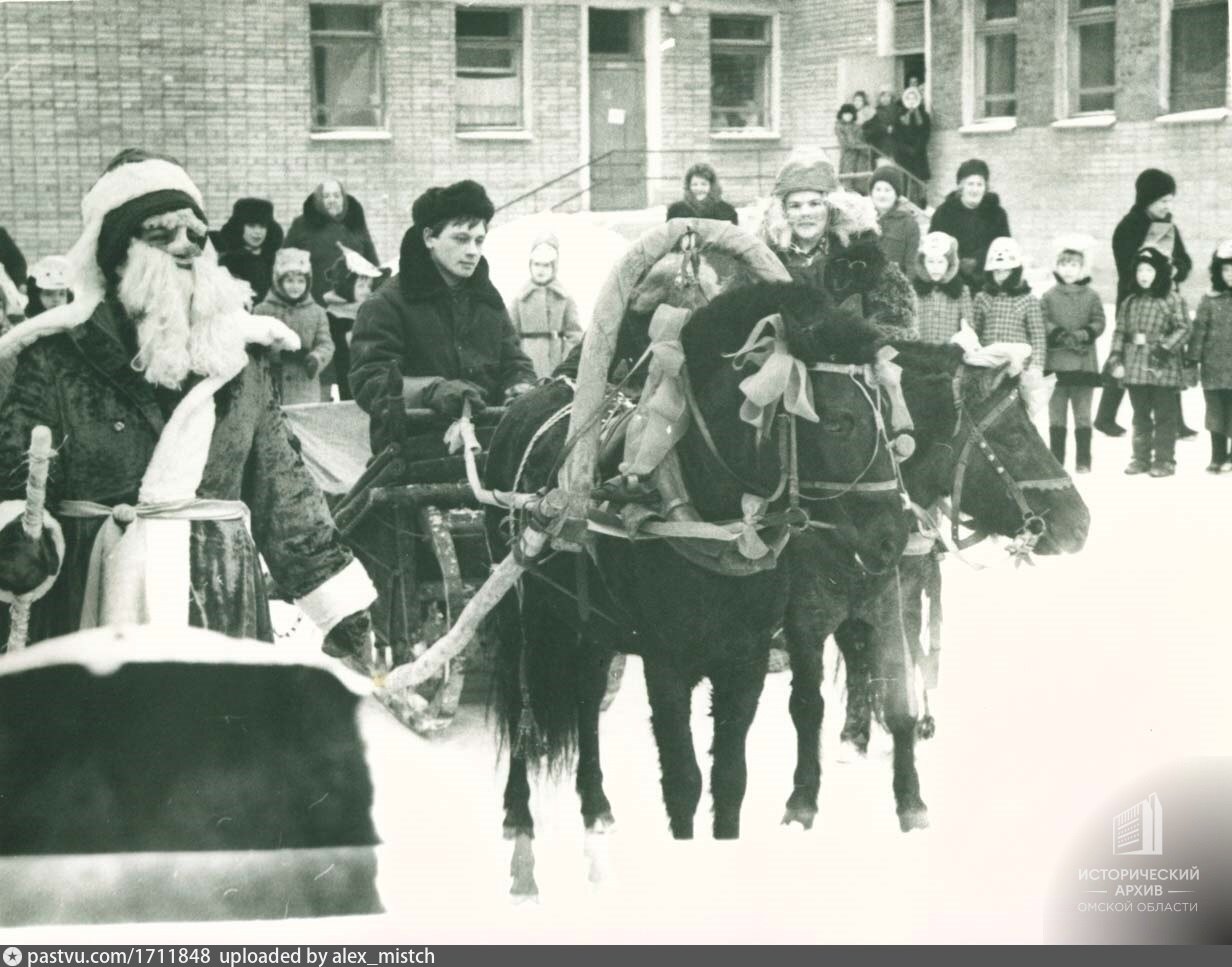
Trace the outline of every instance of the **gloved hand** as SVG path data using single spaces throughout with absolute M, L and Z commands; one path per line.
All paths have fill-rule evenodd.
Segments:
M 424 390 L 422 398 L 425 405 L 440 415 L 453 419 L 460 417 L 462 413 L 464 402 L 470 400 L 472 412 L 481 412 L 485 407 L 482 389 L 471 381 L 460 380 L 443 380 L 430 386 Z
M 0 530 L 0 589 L 18 595 L 31 591 L 56 572 L 60 563 L 59 554 L 50 531 L 45 528 L 39 540 L 31 541 L 23 531 L 21 518 L 18 517 Z
M 529 383 L 519 383 L 506 389 L 504 396 L 504 401 L 508 403 L 533 389 L 535 384 Z
M 315 377 L 321 368 L 319 357 L 309 353 L 304 360 L 304 369 L 309 377 Z
M 1149 358 L 1151 366 L 1157 368 L 1163 368 L 1169 366 L 1173 362 L 1174 354 L 1173 350 L 1157 344 L 1151 348 Z
M 1078 329 L 1070 332 L 1070 337 L 1075 348 L 1083 347 L 1089 344 L 1091 340 L 1090 333 L 1085 329 Z
M 335 658 L 353 658 L 366 663 L 371 652 L 373 633 L 371 617 L 367 609 L 352 614 L 342 619 L 326 636 L 321 647 L 324 653 Z

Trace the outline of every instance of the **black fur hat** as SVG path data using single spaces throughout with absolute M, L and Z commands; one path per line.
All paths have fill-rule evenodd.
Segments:
M 241 225 L 261 225 L 268 228 L 274 220 L 274 206 L 272 202 L 265 199 L 249 197 L 240 198 L 234 203 L 230 220 Z
M 1136 207 L 1145 208 L 1166 195 L 1175 194 L 1176 190 L 1176 183 L 1174 177 L 1159 169 L 1149 168 L 1142 171 L 1135 181 Z
M 1143 247 L 1135 254 L 1131 269 L 1135 274 L 1132 284 L 1134 293 L 1143 294 L 1136 280 L 1136 271 L 1139 264 L 1149 264 L 1155 271 L 1155 278 L 1145 294 L 1158 298 L 1165 298 L 1171 290 L 1173 278 L 1171 261 L 1160 251 L 1152 247 Z
M 990 170 L 988 164 L 981 159 L 973 158 L 962 162 L 957 170 L 956 181 L 959 184 L 967 178 L 973 175 L 978 175 L 982 177 L 986 184 L 990 179 Z
M 415 227 L 428 228 L 454 219 L 473 218 L 486 223 L 490 222 L 495 212 L 495 208 L 482 185 L 472 180 L 462 180 L 446 187 L 431 187 L 417 198 L 412 206 L 412 219 Z

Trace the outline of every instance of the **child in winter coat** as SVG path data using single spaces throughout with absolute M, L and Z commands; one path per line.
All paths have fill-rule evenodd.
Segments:
M 1210 267 L 1212 291 L 1203 297 L 1198 309 L 1188 350 L 1189 364 L 1199 366 L 1206 407 L 1205 425 L 1211 436 L 1212 459 L 1206 470 L 1211 473 L 1232 472 L 1232 455 L 1229 451 L 1229 439 L 1232 435 L 1232 238 L 1220 243 L 1214 253 Z
M 521 340 L 522 349 L 531 360 L 538 378 L 547 378 L 582 338 L 577 305 L 556 279 L 559 256 L 559 242 L 554 235 L 545 235 L 535 241 L 530 252 L 530 282 L 510 305 L 510 317 Z
M 959 262 L 957 240 L 942 232 L 931 232 L 924 239 L 918 252 L 913 283 L 918 299 L 918 320 L 921 341 L 944 345 L 964 325 L 973 326 L 974 315 L 971 295 L 959 272 Z
M 1142 248 L 1134 261 L 1134 285 L 1119 307 L 1109 360 L 1114 378 L 1122 381 L 1129 391 L 1133 412 L 1133 459 L 1124 473 L 1131 475 L 1149 472 L 1152 477 L 1167 477 L 1175 473 L 1175 448 L 1180 416 L 1180 395 L 1184 382 L 1182 349 L 1192 330 L 1182 297 L 1173 287 L 1171 262 L 1155 248 Z
M 276 253 L 271 287 L 266 299 L 255 308 L 254 314 L 274 317 L 283 322 L 299 336 L 302 348 L 294 353 L 280 352 L 273 366 L 275 388 L 282 406 L 323 401 L 317 375 L 331 359 L 334 351 L 325 310 L 313 301 L 311 295 L 311 261 L 308 251 L 286 247 Z
M 337 384 L 340 400 L 351 400 L 353 396 L 349 383 L 350 353 L 350 339 L 359 308 L 390 276 L 390 270 L 376 267 L 362 255 L 339 242 L 340 257 L 329 270 L 333 288 L 323 295 L 334 352 L 332 362 L 322 367 L 319 377 L 322 401 L 332 399 L 332 386 Z
M 973 300 L 973 329 L 983 345 L 1000 342 L 1025 343 L 1031 345 L 1031 354 L 1027 361 L 1027 370 L 1041 375 L 1046 359 L 1046 334 L 1039 302 L 1023 279 L 1023 259 L 1020 245 L 1010 237 L 999 237 L 990 244 L 984 266 L 984 288 Z
M 1058 240 L 1054 271 L 1057 284 L 1042 296 L 1041 307 L 1048 343 L 1046 372 L 1058 374 L 1049 405 L 1051 449 L 1058 462 L 1065 464 L 1068 412 L 1072 407 L 1074 417 L 1077 473 L 1089 472 L 1091 468 L 1092 408 L 1094 390 L 1100 380 L 1095 342 L 1105 329 L 1106 321 L 1101 300 L 1090 286 L 1091 254 L 1095 242 L 1085 236 L 1067 236 Z

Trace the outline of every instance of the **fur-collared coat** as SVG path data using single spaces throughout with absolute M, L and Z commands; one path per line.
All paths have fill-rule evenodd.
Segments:
M 522 349 L 530 359 L 539 378 L 549 377 L 583 336 L 576 303 L 554 279 L 546 285 L 528 284 L 510 306 L 510 317 L 521 340 Z
M 391 367 L 396 368 L 402 379 L 404 405 L 422 406 L 423 393 L 429 385 L 440 380 L 467 380 L 479 386 L 489 404 L 500 404 L 507 389 L 522 383 L 533 383 L 536 378 L 532 364 L 520 348 L 518 337 L 499 293 L 491 283 L 486 259 L 481 258 L 473 275 L 453 288 L 448 286 L 434 264 L 422 238 L 422 228 L 413 226 L 403 239 L 399 274 L 360 306 L 352 336 L 350 382 L 357 403 L 371 416 L 370 435 L 373 453 L 379 453 L 394 437 L 383 416 Z
M 67 544 L 62 569 L 53 587 L 31 610 L 31 641 L 78 631 L 90 551 L 104 519 L 69 518 L 56 513 L 62 499 L 88 500 L 110 506 L 136 503 L 139 487 L 169 415 L 180 395 L 157 389 L 129 364 L 133 353 L 120 334 L 125 323 L 123 309 L 113 301 L 103 301 L 87 322 L 68 332 L 45 337 L 21 353 L 14 385 L 0 412 L 0 500 L 25 499 L 25 461 L 33 426 L 49 426 L 55 449 L 47 490 L 47 510 L 60 521 Z M 190 546 L 192 586 L 188 623 L 236 637 L 273 640 L 267 593 L 257 552 L 263 557 L 280 589 L 294 598 L 304 597 L 348 566 L 353 557 L 339 539 L 322 494 L 309 475 L 274 397 L 266 352 L 250 350 L 250 362 L 241 373 L 214 396 L 217 420 L 197 497 L 245 502 L 251 514 L 251 536 L 243 520 L 192 522 Z
M 985 194 L 979 205 L 972 209 L 962 203 L 959 190 L 950 193 L 936 209 L 930 222 L 930 231 L 946 233 L 957 240 L 962 275 L 974 292 L 982 286 L 982 275 L 989 246 L 995 238 L 1011 236 L 1008 216 L 997 194 L 990 191 Z
M 1232 390 L 1232 291 L 1225 290 L 1220 292 L 1211 292 L 1204 296 L 1198 308 L 1187 353 L 1189 358 L 1200 365 L 1202 387 L 1207 390 Z
M 288 303 L 274 287 L 263 302 L 254 309 L 254 314 L 275 317 L 285 324 L 300 338 L 301 350 L 292 352 L 271 351 L 271 368 L 275 389 L 282 405 L 290 405 L 321 402 L 322 396 L 319 375 L 334 357 L 335 349 L 331 335 L 326 310 L 307 297 L 295 304 Z M 310 375 L 306 365 L 309 356 L 316 360 L 316 369 Z
M 342 256 L 338 242 L 359 253 L 375 266 L 379 261 L 366 221 L 364 210 L 359 201 L 348 193 L 345 197 L 344 209 L 341 219 L 333 219 L 320 208 L 315 191 L 304 200 L 301 214 L 295 218 L 286 236 L 285 247 L 306 249 L 310 254 L 312 273 L 312 297 L 319 304 L 323 304 L 324 293 L 332 286 L 326 273 Z

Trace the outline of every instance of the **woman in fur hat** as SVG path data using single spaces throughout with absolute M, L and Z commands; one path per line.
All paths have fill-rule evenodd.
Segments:
M 917 263 L 913 284 L 918 300 L 919 337 L 921 341 L 938 344 L 948 343 L 953 335 L 963 327 L 973 325 L 973 305 L 970 291 L 960 275 L 957 242 L 950 236 L 940 232 L 931 232 L 924 239 L 917 256 Z
M 981 288 L 984 280 L 983 271 L 989 247 L 994 239 L 1011 236 L 1007 212 L 1001 205 L 998 195 L 988 190 L 990 175 L 989 165 L 980 159 L 969 159 L 961 164 L 957 171 L 957 188 L 949 193 L 933 214 L 929 230 L 947 233 L 957 240 L 960 260 L 960 272 L 974 292 Z
M 701 218 L 727 221 L 738 225 L 738 215 L 733 206 L 723 200 L 721 185 L 713 167 L 704 163 L 696 163 L 689 168 L 685 175 L 683 185 L 683 197 L 669 206 L 666 215 L 667 221 L 676 218 Z
M 247 197 L 238 199 L 234 204 L 230 217 L 219 231 L 210 235 L 219 256 L 219 263 L 235 277 L 248 283 L 253 290 L 253 305 L 263 302 L 271 286 L 275 254 L 282 245 L 284 236 L 282 227 L 275 221 L 273 203 L 265 199 Z
M 796 281 L 825 291 L 840 303 L 856 295 L 862 298 L 864 314 L 869 320 L 897 332 L 914 331 L 916 323 L 915 295 L 901 269 L 887 260 L 880 248 L 876 211 L 868 197 L 840 189 L 833 167 L 818 155 L 804 154 L 791 157 L 780 171 L 761 226 L 761 236 Z
M 328 288 L 327 273 L 338 257 L 338 243 L 358 252 L 373 264 L 380 263 L 367 226 L 364 210 L 358 199 L 348 193 L 339 179 L 327 178 L 304 201 L 301 215 L 295 218 L 286 236 L 285 246 L 305 249 L 310 253 L 313 273 L 312 296 L 320 305 Z
M 284 405 L 311 403 L 331 400 L 327 388 L 324 392 L 317 377 L 333 358 L 334 352 L 326 311 L 311 299 L 311 261 L 308 251 L 285 247 L 277 252 L 273 268 L 271 288 L 266 299 L 254 309 L 255 314 L 277 318 L 296 334 L 301 345 L 298 351 L 274 353 L 272 363 L 274 386 L 280 402 Z
M 1180 415 L 1180 394 L 1184 384 L 1183 349 L 1192 329 L 1183 300 L 1173 283 L 1173 270 L 1167 258 L 1153 246 L 1140 249 L 1134 261 L 1134 286 L 1117 309 L 1117 320 L 1109 358 L 1112 375 L 1127 386 L 1133 410 L 1133 458 L 1125 472 L 1130 475 L 1149 472 L 1152 477 L 1167 477 L 1175 473 L 1175 444 Z
M 1192 271 L 1192 263 L 1179 232 L 1172 219 L 1172 208 L 1177 186 L 1172 176 L 1165 171 L 1151 168 L 1142 171 L 1135 180 L 1135 203 L 1114 229 L 1112 245 L 1117 273 L 1117 306 L 1136 288 L 1135 275 L 1139 249 L 1150 246 L 1169 259 L 1174 283 L 1181 284 Z M 1110 380 L 1103 390 L 1094 424 L 1095 429 L 1109 436 L 1122 436 L 1126 432 L 1116 421 L 1125 390 Z M 1185 426 L 1182 413 L 1179 435 L 1185 439 L 1197 433 Z
M 1058 462 L 1065 463 L 1069 409 L 1073 410 L 1077 473 L 1091 470 L 1091 417 L 1093 392 L 1100 379 L 1095 342 L 1107 327 L 1102 302 L 1090 285 L 1092 238 L 1072 234 L 1057 240 L 1054 269 L 1055 285 L 1042 296 L 1041 305 L 1048 345 L 1046 373 L 1056 373 L 1057 381 L 1049 403 L 1051 449 Z
M 582 335 L 576 303 L 556 279 L 559 260 L 559 240 L 549 233 L 535 240 L 530 251 L 530 281 L 510 306 L 510 316 L 521 340 L 522 349 L 531 360 L 538 377 L 547 378 L 581 340 Z
M 1187 350 L 1190 364 L 1199 367 L 1206 407 L 1205 425 L 1211 437 L 1211 461 L 1207 468 L 1208 472 L 1232 472 L 1232 454 L 1229 449 L 1229 439 L 1232 435 L 1232 239 L 1226 239 L 1217 246 L 1210 264 L 1211 291 L 1203 297 L 1194 321 L 1193 333 Z
M 1030 286 L 1023 278 L 1023 258 L 1021 248 L 1015 239 L 1006 237 L 995 239 L 989 246 L 985 263 L 985 279 L 983 289 L 973 299 L 973 328 L 983 345 L 1004 342 L 1029 344 L 1032 350 L 1026 368 L 1041 375 L 1046 361 L 1046 336 L 1039 301 L 1031 292 Z

